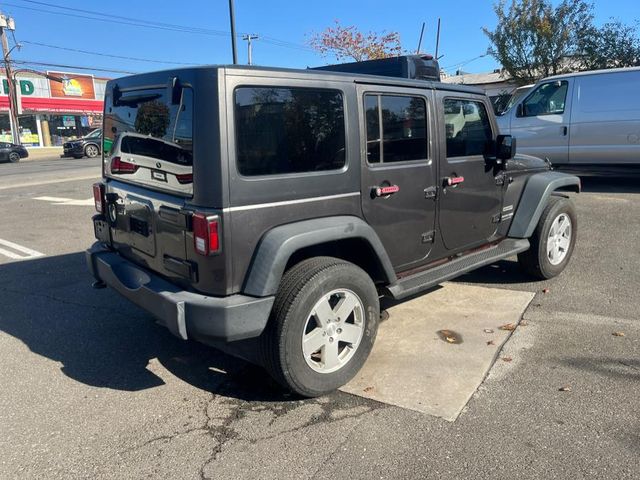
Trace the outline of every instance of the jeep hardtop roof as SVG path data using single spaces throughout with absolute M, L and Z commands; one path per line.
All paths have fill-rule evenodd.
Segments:
M 423 88 L 472 94 L 485 96 L 485 92 L 480 88 L 461 85 L 449 84 L 436 81 L 408 79 L 397 77 L 364 74 L 360 74 L 312 69 L 295 69 L 289 68 L 224 64 L 214 65 L 206 65 L 163 70 L 149 73 L 161 73 L 165 71 L 174 74 L 181 71 L 194 70 L 221 70 L 227 75 L 305 79 L 318 78 L 335 81 L 413 88 Z M 146 74 L 140 74 L 135 76 L 141 76 Z M 117 83 L 117 79 L 111 81 Z

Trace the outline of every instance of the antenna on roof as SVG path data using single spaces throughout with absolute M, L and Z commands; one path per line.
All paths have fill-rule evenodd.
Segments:
M 419 54 L 423 37 L 424 29 L 425 31 L 425 22 L 423 22 L 419 39 L 418 46 L 416 52 L 416 54 Z
M 438 56 L 439 50 L 440 35 L 441 27 L 441 18 L 438 18 L 437 33 L 436 39 L 436 43 L 435 58 L 437 61 L 440 57 Z

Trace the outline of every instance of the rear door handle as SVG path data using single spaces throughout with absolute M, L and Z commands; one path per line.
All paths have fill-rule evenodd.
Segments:
M 390 185 L 386 186 L 376 186 L 372 188 L 372 192 L 373 196 L 378 197 L 385 197 L 397 193 L 401 188 L 397 185 Z

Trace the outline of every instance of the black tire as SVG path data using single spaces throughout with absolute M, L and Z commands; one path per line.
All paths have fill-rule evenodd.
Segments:
M 287 271 L 283 277 L 276 297 L 269 322 L 260 342 L 262 364 L 277 382 L 303 397 L 316 397 L 330 392 L 345 384 L 355 376 L 367 359 L 376 337 L 379 319 L 379 302 L 376 287 L 368 274 L 354 264 L 331 257 L 315 257 L 301 262 Z M 360 299 L 363 315 L 363 333 L 355 350 L 345 364 L 336 371 L 321 373 L 313 369 L 308 363 L 303 352 L 302 341 L 307 322 L 315 305 L 323 296 L 337 289 L 344 289 L 354 293 Z
M 84 151 L 86 156 L 90 158 L 94 158 L 98 156 L 100 152 L 99 148 L 96 145 L 90 144 L 86 146 Z
M 20 161 L 20 154 L 16 152 L 10 152 L 8 158 L 9 162 L 14 163 L 16 163 Z
M 578 227 L 577 216 L 573 202 L 569 199 L 558 196 L 552 196 L 542 214 L 530 241 L 530 249 L 518 255 L 518 260 L 521 267 L 525 272 L 539 279 L 550 279 L 560 274 L 565 268 L 569 262 L 576 242 Z M 549 235 L 552 224 L 562 214 L 568 216 L 571 222 L 571 233 L 568 247 L 561 262 L 555 265 L 550 261 L 547 248 Z

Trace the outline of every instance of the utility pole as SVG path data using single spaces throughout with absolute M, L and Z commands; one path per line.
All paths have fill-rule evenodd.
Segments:
M 248 43 L 248 65 L 252 65 L 252 40 L 255 40 L 259 38 L 258 35 L 254 34 L 245 34 L 247 35 L 243 35 L 242 39 L 247 41 Z
M 18 111 L 17 94 L 11 67 L 11 62 L 9 57 L 10 51 L 8 45 L 7 34 L 7 30 L 15 31 L 15 24 L 13 18 L 8 17 L 0 13 L 0 35 L 2 47 L 5 70 L 7 79 L 10 117 L 10 124 L 14 144 L 21 145 L 19 126 Z
M 229 0 L 229 11 L 230 21 L 231 33 L 232 47 L 233 65 L 237 64 L 236 36 L 235 29 L 235 21 L 234 4 L 234 0 Z

